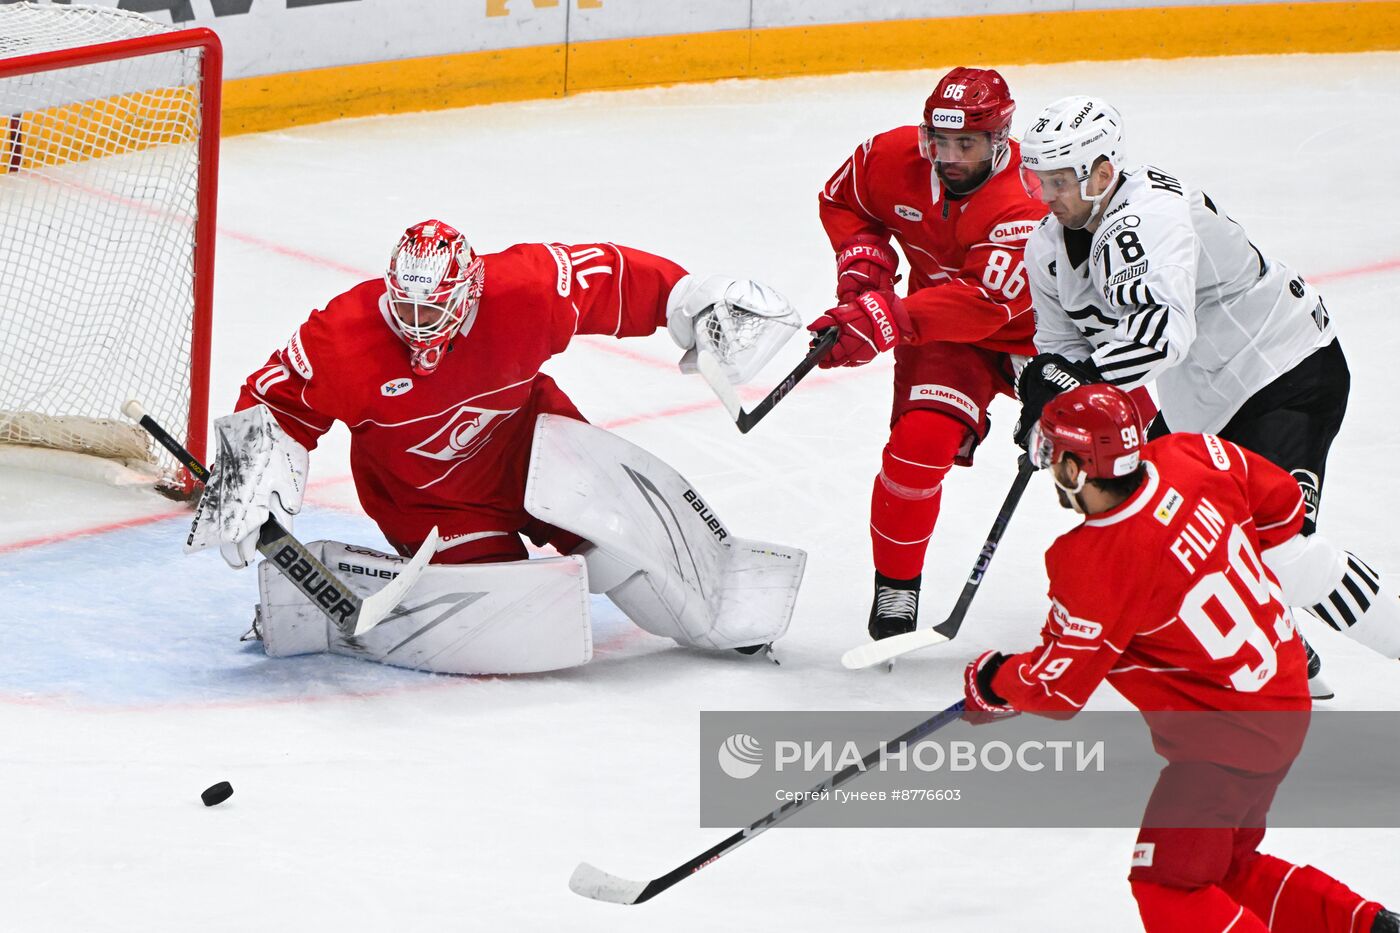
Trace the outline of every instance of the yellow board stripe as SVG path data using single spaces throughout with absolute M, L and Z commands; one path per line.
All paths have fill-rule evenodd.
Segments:
M 716 32 L 529 47 L 347 66 L 228 81 L 225 90 L 223 133 L 230 135 L 356 116 L 453 108 L 478 104 L 555 97 L 575 92 L 744 77 L 771 77 L 975 65 L 1286 53 L 1324 53 L 1400 50 L 1400 0 L 1288 3 L 1063 12 L 912 20 Z
M 197 137 L 198 98 L 194 88 L 176 87 L 137 92 L 16 114 L 0 121 L 0 175 L 144 151 L 157 146 L 194 142 Z

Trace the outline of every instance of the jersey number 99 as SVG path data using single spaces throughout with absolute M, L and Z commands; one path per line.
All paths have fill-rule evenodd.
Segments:
M 1273 595 L 1261 561 L 1241 527 L 1233 525 L 1227 542 L 1228 570 L 1211 572 L 1197 582 L 1183 600 L 1179 617 L 1212 660 L 1222 661 L 1238 657 L 1247 644 L 1261 657 L 1258 666 L 1252 666 L 1246 661 L 1230 674 L 1230 682 L 1236 690 L 1246 693 L 1258 692 L 1277 672 L 1277 655 L 1275 645 L 1258 621 L 1257 614 L 1271 603 Z M 1272 623 L 1279 645 L 1287 642 L 1295 634 L 1291 618 L 1285 609 Z

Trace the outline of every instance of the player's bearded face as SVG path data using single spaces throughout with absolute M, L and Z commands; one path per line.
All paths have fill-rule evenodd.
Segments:
M 1077 487 L 1083 482 L 1076 464 L 1067 458 L 1063 458 L 1050 467 L 1059 504 L 1063 508 L 1077 512 L 1083 512 L 1081 505 L 1069 491 Z
M 984 132 L 966 133 L 935 131 L 933 135 L 935 171 L 942 183 L 955 193 L 968 193 L 980 186 L 992 172 L 993 145 L 989 134 Z

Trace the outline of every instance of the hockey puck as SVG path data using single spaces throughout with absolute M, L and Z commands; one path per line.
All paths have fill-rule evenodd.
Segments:
M 233 789 L 230 783 L 226 781 L 221 781 L 205 789 L 201 794 L 201 799 L 206 807 L 211 807 L 226 801 L 233 793 Z

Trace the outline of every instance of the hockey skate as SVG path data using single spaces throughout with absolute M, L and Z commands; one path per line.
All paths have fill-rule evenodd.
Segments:
M 876 572 L 874 598 L 869 619 L 868 630 L 873 640 L 878 640 L 913 631 L 917 623 L 921 576 L 908 580 L 893 579 Z
M 776 665 L 781 665 L 774 652 L 772 642 L 746 646 L 736 647 L 733 650 L 744 656 L 752 657 L 758 655 Z
M 1306 653 L 1308 681 L 1310 695 L 1313 700 L 1326 700 L 1334 698 L 1335 694 L 1332 690 L 1320 676 L 1322 661 L 1320 657 L 1304 638 L 1303 645 Z

